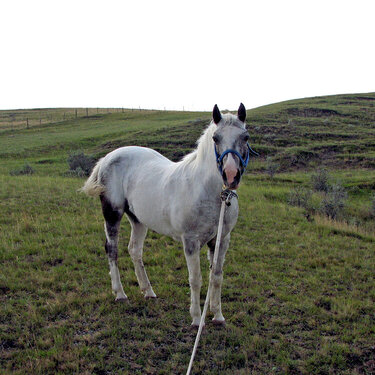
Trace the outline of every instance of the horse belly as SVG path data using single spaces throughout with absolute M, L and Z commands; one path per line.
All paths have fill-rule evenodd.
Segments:
M 180 239 L 181 233 L 173 226 L 171 222 L 170 217 L 159 205 L 156 205 L 149 201 L 146 208 L 143 204 L 142 207 L 135 205 L 134 210 L 138 220 L 145 225 L 150 229 L 160 234 L 166 235 L 175 239 Z
M 172 220 L 172 215 L 173 207 L 175 203 L 170 192 L 160 182 L 162 178 L 152 178 L 148 175 L 142 177 L 138 175 L 137 183 L 133 185 L 131 191 L 125 194 L 128 198 L 128 202 L 130 209 L 140 222 L 145 225 L 150 229 L 158 233 L 179 239 L 181 235 L 176 220 Z

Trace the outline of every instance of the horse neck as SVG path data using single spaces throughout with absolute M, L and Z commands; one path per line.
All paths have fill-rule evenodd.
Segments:
M 216 124 L 211 123 L 199 139 L 197 149 L 185 157 L 182 162 L 189 171 L 193 180 L 201 182 L 205 185 L 205 189 L 214 194 L 220 193 L 222 186 L 222 180 L 217 170 L 217 166 L 212 139 L 213 134 L 216 129 Z

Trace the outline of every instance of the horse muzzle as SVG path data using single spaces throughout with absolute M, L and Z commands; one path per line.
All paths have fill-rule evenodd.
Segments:
M 226 187 L 232 190 L 234 190 L 238 188 L 241 178 L 242 174 L 235 160 L 233 155 L 229 154 L 228 155 L 225 162 L 223 166 L 223 174 L 222 172 L 223 181 Z
M 229 173 L 228 177 L 226 172 L 224 169 L 223 174 L 223 180 L 224 184 L 228 189 L 232 190 L 236 190 L 240 184 L 241 174 L 239 170 L 236 171 L 238 172 L 234 175 L 230 173 Z
M 241 179 L 241 177 L 245 170 L 248 164 L 249 160 L 250 154 L 254 156 L 259 156 L 259 154 L 253 150 L 247 142 L 247 151 L 245 159 L 243 159 L 239 152 L 235 150 L 231 149 L 227 149 L 221 154 L 217 153 L 216 146 L 214 143 L 214 150 L 216 158 L 217 166 L 219 171 L 222 176 L 225 186 L 230 189 L 233 190 L 237 189 Z M 234 156 L 237 156 L 240 166 L 239 168 L 234 158 Z

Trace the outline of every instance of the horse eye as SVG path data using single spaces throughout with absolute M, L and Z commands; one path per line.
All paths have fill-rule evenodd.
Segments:
M 247 133 L 243 138 L 243 139 L 246 143 L 249 139 L 249 135 Z
M 218 143 L 219 140 L 217 136 L 214 135 L 212 138 L 215 143 Z

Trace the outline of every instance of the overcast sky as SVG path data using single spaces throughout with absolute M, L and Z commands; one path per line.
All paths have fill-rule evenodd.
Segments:
M 0 3 L 0 36 L 1 40 L 0 71 L 0 109 L 55 107 L 135 107 L 164 109 L 211 110 L 216 102 L 221 109 L 236 109 L 241 101 L 249 108 L 289 99 L 330 94 L 375 91 L 375 1 L 358 0 L 270 1 L 218 1 L 194 0 L 122 1 L 108 0 L 97 1 L 5 0 Z

